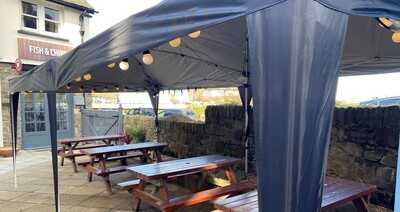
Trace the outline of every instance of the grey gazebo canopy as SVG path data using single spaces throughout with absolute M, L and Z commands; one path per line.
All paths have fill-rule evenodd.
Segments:
M 227 87 L 233 87 L 248 83 L 245 72 L 247 64 L 247 24 L 244 16 L 232 19 L 226 16 L 217 26 L 200 26 L 197 21 L 184 18 L 173 20 L 180 15 L 170 15 L 169 19 L 159 19 L 154 14 L 158 14 L 157 7 L 130 17 L 101 34 L 79 46 L 62 57 L 53 59 L 42 65 L 36 67 L 32 70 L 10 80 L 10 92 L 27 91 L 87 92 L 94 90 L 99 92 L 134 91 L 198 88 Z M 349 75 L 394 72 L 400 71 L 400 46 L 393 43 L 391 39 L 391 32 L 378 26 L 377 21 L 371 18 L 354 16 L 350 18 L 341 66 L 341 75 Z M 145 65 L 142 60 L 143 52 L 149 50 L 154 59 L 154 63 L 150 65 Z M 123 72 L 117 65 L 122 60 L 129 60 L 129 70 Z M 182 39 L 179 47 L 175 48 L 166 42 L 178 37 Z M 199 38 L 192 38 L 187 34 L 201 30 Z M 204 23 L 211 22 L 212 18 L 205 17 Z M 89 74 L 90 80 L 85 80 L 85 74 Z
M 55 189 L 58 195 L 57 155 L 56 106 L 55 92 L 123 91 L 147 91 L 155 96 L 160 90 L 175 89 L 241 86 L 249 82 L 253 96 L 255 118 L 254 122 L 260 211 L 274 212 L 305 211 L 318 211 L 321 203 L 324 175 L 338 74 L 347 75 L 394 72 L 400 71 L 400 55 L 399 46 L 391 42 L 391 31 L 378 27 L 374 18 L 352 17 L 348 20 L 348 14 L 375 17 L 400 18 L 400 3 L 393 0 L 186 0 L 164 0 L 158 5 L 128 18 L 61 57 L 53 59 L 20 76 L 10 79 L 10 89 L 12 93 L 13 141 L 15 145 L 18 93 L 23 91 L 48 92 L 48 97 Z M 119 68 L 120 61 L 129 62 L 129 68 L 126 72 Z M 148 63 L 151 54 L 155 62 L 147 66 L 142 59 L 144 53 Z M 59 202 L 57 198 L 55 210 L 59 211 Z

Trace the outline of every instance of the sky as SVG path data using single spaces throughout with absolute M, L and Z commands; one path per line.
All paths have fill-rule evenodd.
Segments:
M 341 77 L 339 80 L 337 95 L 337 100 L 359 102 L 373 99 L 374 98 L 379 98 L 396 96 L 400 96 L 400 73 L 394 74 L 372 75 L 363 76 Z M 95 36 L 113 25 L 135 13 L 139 12 L 157 4 L 162 0 L 115 0 L 111 1 L 99 0 L 88 0 L 99 13 L 94 16 L 91 21 L 90 31 L 92 36 Z
M 107 0 L 87 0 L 99 13 L 95 14 L 90 21 L 90 32 L 93 37 L 98 34 L 133 14 L 141 11 L 158 4 L 162 0 L 111 0 L 113 1 Z
M 387 97 L 400 96 L 400 73 L 394 73 L 392 74 L 383 74 L 373 75 L 355 76 L 343 77 L 339 78 L 339 81 L 337 95 L 337 100 L 353 101 L 358 102 L 369 100 L 376 98 L 382 98 Z

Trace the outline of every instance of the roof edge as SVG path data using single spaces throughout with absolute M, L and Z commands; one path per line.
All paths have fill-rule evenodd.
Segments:
M 85 11 L 92 14 L 97 13 L 97 11 L 93 8 L 87 7 L 80 5 L 68 2 L 61 0 L 48 0 L 48 1 L 52 2 L 66 6 L 83 11 Z

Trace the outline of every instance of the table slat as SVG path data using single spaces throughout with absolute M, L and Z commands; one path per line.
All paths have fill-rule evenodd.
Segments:
M 321 208 L 326 209 L 334 208 L 357 199 L 368 195 L 375 191 L 376 191 L 376 186 L 371 185 L 342 179 L 327 177 L 326 182 L 324 185 L 323 199 Z M 244 194 L 220 200 L 214 202 L 217 209 L 224 211 L 241 212 L 258 211 L 258 195 L 257 191 L 253 191 Z
M 184 172 L 189 172 L 201 169 L 208 168 L 217 167 L 225 165 L 229 165 L 238 163 L 242 160 L 235 158 L 218 155 L 208 155 L 206 156 L 196 157 L 184 159 L 162 162 L 156 164 L 152 164 L 130 167 L 129 166 L 128 170 L 137 174 L 144 176 L 148 178 L 153 178 L 172 175 Z
M 169 145 L 165 143 L 150 142 L 146 142 L 144 143 L 139 143 L 131 144 L 119 145 L 103 147 L 87 149 L 81 150 L 82 153 L 92 156 L 92 155 L 107 154 L 122 152 L 144 150 L 144 149 L 148 150 L 160 148 L 163 148 Z
M 104 140 L 115 139 L 120 139 L 124 138 L 124 135 L 108 135 L 106 136 L 94 136 L 80 137 L 74 138 L 60 139 L 57 141 L 61 144 L 68 144 L 80 142 L 98 141 Z

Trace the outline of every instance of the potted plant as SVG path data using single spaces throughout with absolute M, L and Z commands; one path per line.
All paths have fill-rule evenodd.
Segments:
M 144 128 L 142 127 L 131 127 L 126 130 L 127 138 L 131 140 L 135 140 L 137 144 L 138 143 L 145 142 L 146 138 L 146 132 Z

